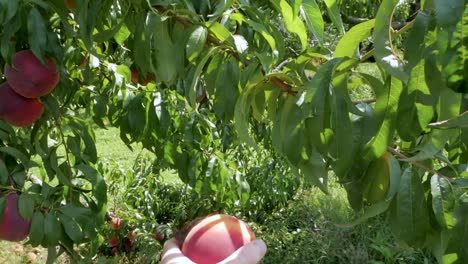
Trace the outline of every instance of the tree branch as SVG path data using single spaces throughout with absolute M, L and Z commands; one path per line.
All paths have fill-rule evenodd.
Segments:
M 425 170 L 434 174 L 436 174 L 449 180 L 450 182 L 452 179 L 453 178 L 444 175 L 437 171 L 432 168 L 429 167 L 424 164 L 417 161 L 408 161 L 409 157 L 403 154 L 398 150 L 391 147 L 387 147 L 387 150 L 393 154 L 397 156 L 402 160 L 410 163 Z

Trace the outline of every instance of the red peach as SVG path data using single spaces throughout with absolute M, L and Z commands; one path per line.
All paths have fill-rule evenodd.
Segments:
M 114 236 L 110 238 L 108 244 L 109 242 L 109 247 L 113 247 L 117 246 L 120 242 L 119 238 L 115 236 Z
M 110 223 L 110 228 L 113 230 L 118 230 L 121 226 L 121 219 L 118 217 L 116 217 L 112 219 Z
M 45 57 L 46 62 L 45 66 L 34 54 L 31 50 L 24 50 L 16 53 L 13 57 L 12 62 L 12 66 L 5 64 L 4 74 L 8 82 L 14 91 L 20 95 L 27 98 L 37 98 L 45 95 L 51 92 L 59 82 L 59 75 L 54 62 L 51 58 Z
M 1 219 L 0 228 L 0 239 L 11 241 L 22 241 L 28 236 L 31 223 L 31 219 L 25 219 L 19 214 L 18 203 L 19 195 L 15 193 L 7 194 L 5 208 Z
M 187 235 L 182 245 L 182 253 L 196 263 L 202 263 L 206 264 L 217 263 L 223 260 L 229 256 L 242 246 L 254 240 L 255 236 L 251 228 L 244 222 L 232 216 L 220 214 L 216 214 L 205 218 L 202 220 L 191 229 Z
M 37 98 L 33 99 L 24 97 L 14 92 L 14 91 L 8 83 L 4 83 L 0 85 L 0 117 L 10 124 L 15 126 L 22 127 L 31 125 L 39 119 L 42 114 L 44 107 L 41 101 Z

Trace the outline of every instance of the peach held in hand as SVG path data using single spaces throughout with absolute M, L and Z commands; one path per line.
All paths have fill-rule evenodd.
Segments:
M 255 236 L 251 228 L 244 222 L 232 216 L 220 214 L 216 214 L 207 217 L 202 220 L 191 229 L 184 240 L 182 247 L 182 253 L 196 263 L 202 263 L 206 264 L 217 263 L 228 257 L 238 249 L 244 245 L 254 240 Z

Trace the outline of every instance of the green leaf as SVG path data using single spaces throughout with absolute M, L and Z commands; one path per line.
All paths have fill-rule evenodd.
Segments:
M 301 160 L 304 138 L 303 127 L 301 123 L 303 119 L 302 113 L 300 107 L 296 104 L 298 99 L 294 96 L 287 96 L 283 103 L 278 110 L 277 118 L 274 122 L 272 130 L 272 144 L 278 151 L 286 156 L 291 164 L 296 167 Z
M 391 23 L 394 9 L 400 0 L 384 0 L 380 6 L 375 19 L 374 37 L 375 53 L 375 59 L 389 74 L 403 81 L 408 80 L 408 74 L 404 70 L 404 64 L 401 59 L 397 55 L 392 44 Z
M 400 136 L 407 141 L 411 141 L 418 137 L 426 128 L 426 127 L 432 119 L 434 115 L 434 107 L 437 101 L 437 97 L 431 95 L 425 81 L 424 61 L 421 61 L 412 71 L 410 77 L 409 82 L 402 93 L 398 104 L 397 123 L 397 129 Z
M 333 55 L 335 58 L 340 57 L 347 57 L 351 58 L 356 57 L 357 59 L 357 52 L 359 48 L 359 44 L 369 36 L 371 35 L 371 32 L 374 27 L 375 21 L 374 19 L 364 22 L 352 27 L 340 40 L 337 45 Z
M 453 210 L 455 206 L 455 202 L 456 200 L 449 180 L 436 174 L 431 177 L 431 184 L 432 206 L 433 210 L 436 218 L 440 226 L 445 229 L 452 228 L 455 224 L 455 218 L 453 214 Z
M 250 109 L 251 103 L 251 94 L 255 86 L 245 89 L 240 95 L 235 105 L 234 120 L 234 126 L 236 130 L 239 134 L 240 139 L 245 142 L 249 145 L 254 148 L 258 148 L 258 146 L 254 139 L 250 136 L 249 131 L 249 119 L 251 108 Z
M 68 236 L 73 242 L 80 242 L 83 238 L 84 236 L 82 231 L 80 227 L 75 220 L 63 214 L 59 215 L 60 220 L 65 232 Z
M 390 185 L 385 200 L 372 205 L 364 209 L 364 213 L 356 219 L 350 223 L 346 224 L 341 224 L 338 226 L 349 228 L 353 227 L 362 223 L 368 219 L 376 216 L 385 212 L 390 206 L 392 202 L 394 197 L 398 190 L 400 185 L 401 175 L 401 171 L 399 163 L 397 159 L 393 155 L 389 155 Z
M 244 20 L 250 27 L 251 25 L 252 29 L 260 33 L 260 34 L 267 42 L 271 48 L 272 51 L 276 51 L 277 49 L 277 45 L 275 39 L 267 29 L 264 24 L 256 22 L 250 19 L 246 19 Z
M 61 234 L 61 225 L 57 218 L 53 212 L 48 212 L 44 220 L 44 239 L 42 245 L 45 246 L 55 246 L 58 244 Z
M 320 8 L 315 0 L 303 0 L 300 8 L 301 12 L 301 15 L 304 19 L 309 30 L 322 45 L 324 41 L 324 22 Z
M 435 154 L 442 150 L 442 149 L 450 138 L 456 133 L 456 129 L 450 129 L 444 130 L 436 129 L 438 130 L 433 130 L 431 134 L 427 136 L 425 142 L 417 147 L 416 150 L 419 151 L 416 155 L 410 158 L 403 160 L 408 161 L 419 161 L 433 158 Z M 439 114 L 439 120 L 444 120 L 456 116 L 458 116 L 461 102 L 461 95 L 456 93 L 449 89 L 445 89 L 440 97 L 438 106 L 437 106 Z
M 8 168 L 7 168 L 5 163 L 3 159 L 1 157 L 0 160 L 0 184 L 5 185 L 7 185 L 9 180 L 9 175 Z
M 322 155 L 315 151 L 311 152 L 313 153 L 308 153 L 309 156 L 307 160 L 302 160 L 297 166 L 301 171 L 304 175 L 305 180 L 311 183 L 320 188 L 320 190 L 327 194 L 329 193 L 327 184 L 328 180 L 328 174 L 327 165 Z
M 219 48 L 220 47 L 213 47 L 208 50 L 208 52 L 197 62 L 197 66 L 193 75 L 193 79 L 191 81 L 190 88 L 189 86 L 188 98 L 191 106 L 197 106 L 196 102 L 198 85 L 202 71 L 210 57 L 212 57 Z
M 330 138 L 330 100 L 328 99 L 330 92 L 330 85 L 332 81 L 332 77 L 336 68 L 343 60 L 342 58 L 337 58 L 329 61 L 320 67 L 312 80 L 305 84 L 304 103 L 303 110 L 306 117 L 305 124 L 307 131 L 306 135 L 310 143 L 323 155 L 328 155 L 328 146 Z
M 269 0 L 273 4 L 277 11 L 281 13 L 283 20 L 288 31 L 295 34 L 299 37 L 303 51 L 307 48 L 307 34 L 305 26 L 302 20 L 294 13 L 292 8 L 286 0 Z
M 109 29 L 100 31 L 96 33 L 93 35 L 93 39 L 94 41 L 99 43 L 107 41 L 110 39 L 115 37 L 116 35 L 120 30 L 124 22 L 123 20 L 117 25 L 115 25 Z M 124 33 L 121 37 L 125 37 L 125 34 L 129 34 L 128 29 L 126 33 L 124 30 L 123 34 Z
M 423 188 L 420 176 L 416 169 L 409 167 L 404 172 L 401 178 L 398 191 L 392 205 L 390 220 L 390 226 L 396 238 L 403 241 L 409 245 L 415 247 L 422 247 L 426 241 L 426 237 L 430 231 L 429 220 L 429 216 Z
M 162 81 L 169 84 L 175 81 L 178 73 L 179 60 L 181 53 L 177 41 L 171 36 L 169 26 L 170 26 L 169 21 L 164 19 L 155 13 L 150 13 L 149 18 L 149 28 L 145 28 L 146 34 L 152 36 L 152 45 L 154 48 L 154 52 L 152 52 L 152 62 L 156 69 L 157 77 Z M 173 30 L 175 31 L 175 26 Z
M 9 21 L 10 19 L 14 17 L 17 12 L 19 4 L 19 1 L 1 0 L 0 1 L 0 25 L 2 25 Z
M 28 23 L 29 42 L 31 49 L 36 57 L 40 59 L 41 61 L 45 62 L 44 53 L 46 48 L 47 38 L 46 39 L 47 34 L 47 30 L 42 16 L 37 9 L 33 7 L 30 12 L 27 19 Z
M 336 0 L 324 0 L 325 4 L 326 4 L 328 13 L 333 23 L 341 34 L 345 34 L 345 30 L 344 25 L 342 21 L 340 12 L 340 8 L 338 5 L 338 1 Z
M 333 139 L 331 142 L 329 151 L 330 155 L 333 159 L 331 165 L 338 178 L 344 176 L 352 166 L 355 157 L 353 154 L 353 136 L 352 129 L 353 129 L 349 115 L 349 112 L 345 98 L 337 90 L 339 85 L 346 85 L 346 79 L 339 79 L 343 82 L 342 84 L 334 83 L 336 88 L 332 92 L 330 97 L 331 115 L 331 128 L 333 131 Z
M 186 45 L 186 51 L 187 57 L 190 62 L 194 62 L 194 61 L 198 56 L 203 49 L 207 39 L 208 33 L 208 32 L 206 28 L 202 26 L 196 26 L 190 35 L 190 36 Z
M 424 50 L 425 44 L 425 37 L 428 30 L 429 24 L 431 20 L 431 15 L 425 11 L 420 11 L 416 17 L 414 24 L 405 42 L 405 59 L 407 62 L 406 69 L 410 70 L 420 62 Z
M 221 43 L 227 41 L 229 41 L 231 38 L 231 34 L 228 29 L 227 30 L 224 26 L 219 23 L 215 22 L 206 22 L 205 25 L 205 27 L 209 29 L 210 33 L 214 35 L 214 37 L 220 41 Z
M 21 161 L 22 165 L 25 169 L 28 169 L 34 167 L 38 167 L 38 164 L 30 159 L 24 154 L 20 151 L 19 150 L 12 147 L 0 147 L 0 152 L 10 155 Z
M 131 33 L 125 24 L 123 24 L 119 29 L 117 33 L 113 36 L 115 40 L 119 45 L 123 45 L 126 40 L 128 39 L 131 34 Z
M 456 26 L 458 22 L 462 20 L 463 14 L 465 7 L 466 3 L 462 0 L 434 0 L 435 4 L 435 8 L 436 18 L 439 26 L 444 30 L 454 31 Z
M 38 211 L 36 211 L 33 216 L 32 218 L 29 236 L 29 242 L 32 246 L 36 247 L 36 246 L 40 245 L 43 240 L 44 234 L 44 216 L 42 212 Z
M 392 139 L 395 128 L 395 120 L 397 112 L 398 98 L 399 100 L 402 90 L 402 83 L 397 79 L 392 77 L 387 91 L 380 90 L 378 86 L 372 86 L 375 90 L 377 103 L 376 107 L 376 115 L 383 115 L 383 121 L 380 126 L 378 131 L 371 141 L 366 144 L 364 152 L 364 158 L 367 160 L 373 160 L 382 155 L 387 149 L 387 147 Z M 372 80 L 373 83 L 379 82 L 366 75 L 366 80 Z
M 35 204 L 33 199 L 31 196 L 31 195 L 23 193 L 19 197 L 18 204 L 19 212 L 22 217 L 22 218 L 26 220 L 31 218 L 34 212 L 34 206 Z

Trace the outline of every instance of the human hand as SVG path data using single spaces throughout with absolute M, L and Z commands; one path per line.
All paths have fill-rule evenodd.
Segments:
M 255 240 L 240 248 L 223 261 L 219 262 L 219 264 L 255 264 L 259 263 L 264 256 L 267 249 L 265 243 L 261 240 Z M 184 256 L 179 247 L 175 239 L 173 238 L 165 242 L 161 260 L 161 264 L 196 264 L 188 258 Z

